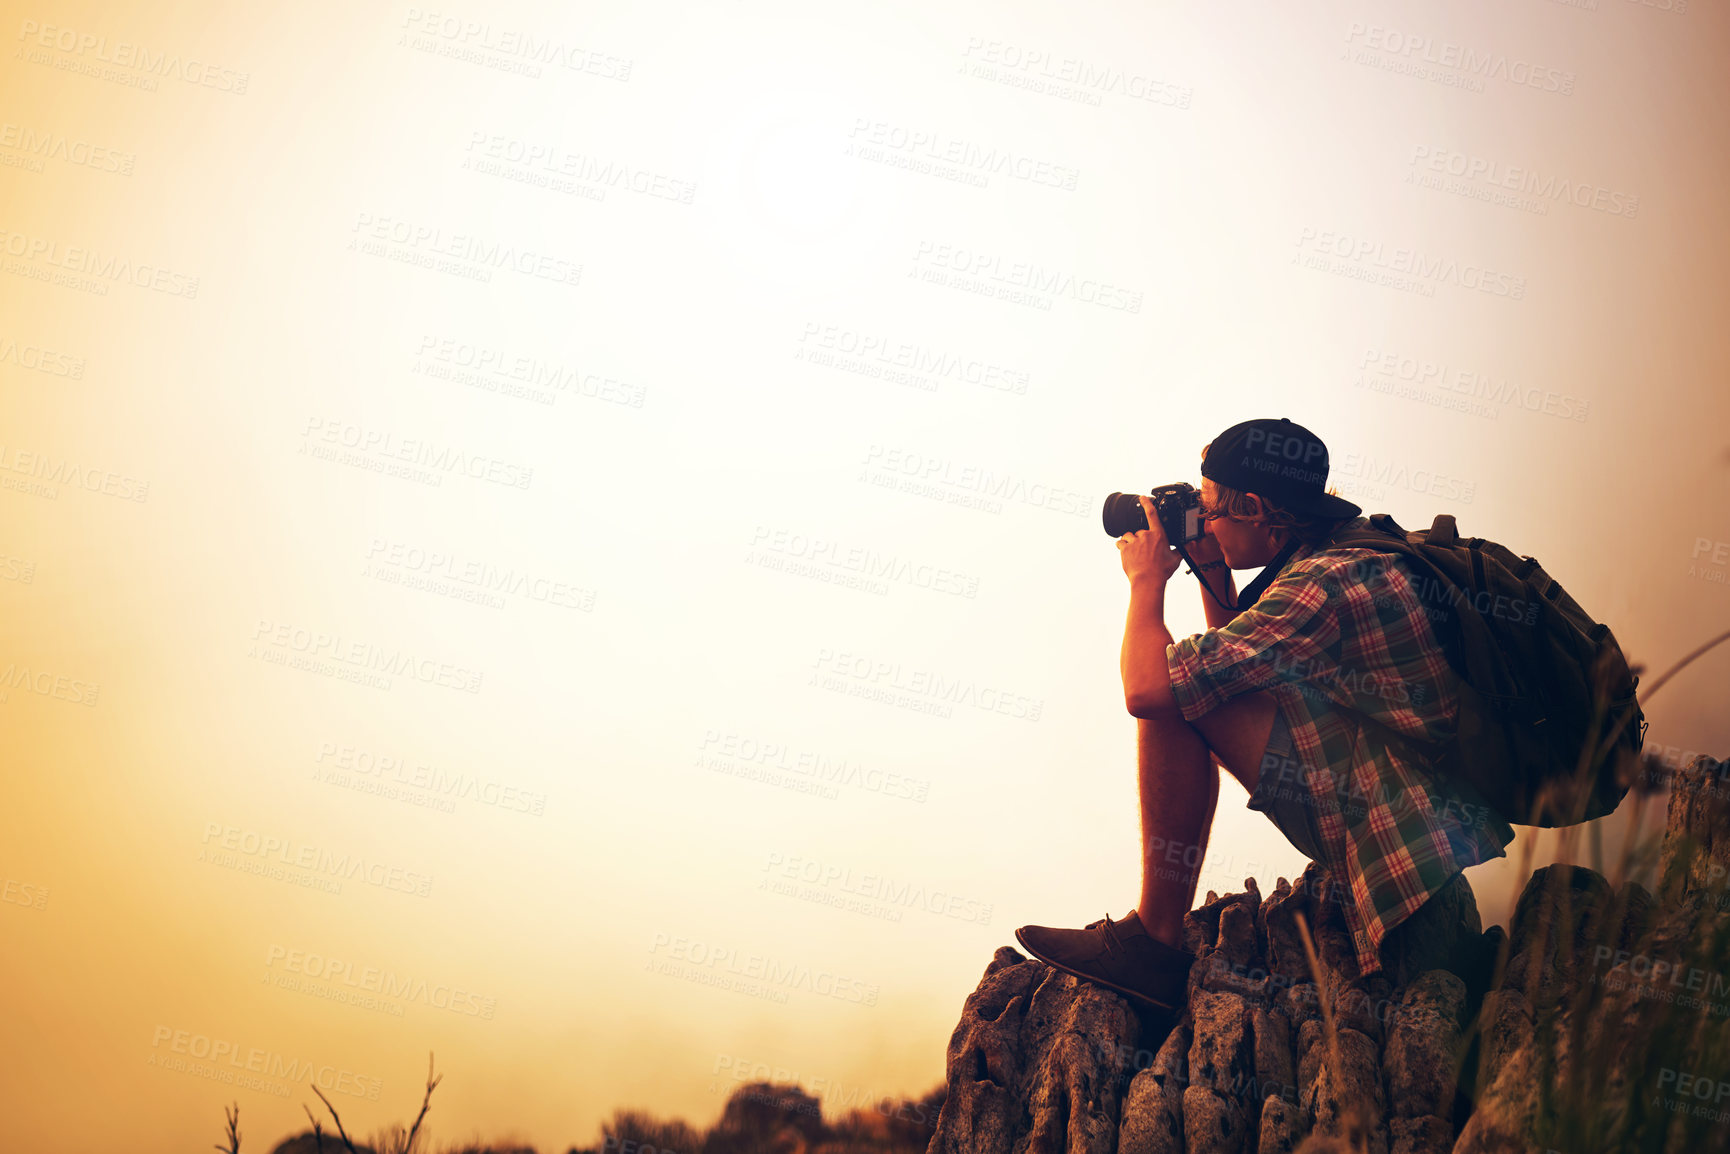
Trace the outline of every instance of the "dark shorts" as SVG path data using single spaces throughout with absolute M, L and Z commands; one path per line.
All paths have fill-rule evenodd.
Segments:
M 1257 787 L 1247 802 L 1248 808 L 1263 812 L 1299 851 L 1316 862 L 1322 860 L 1313 803 L 1308 787 L 1304 781 L 1304 767 L 1298 756 L 1282 710 L 1276 706 L 1272 730 L 1261 764 Z

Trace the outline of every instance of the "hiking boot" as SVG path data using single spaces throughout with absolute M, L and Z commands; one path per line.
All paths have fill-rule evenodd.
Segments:
M 1034 957 L 1059 970 L 1108 989 L 1146 1007 L 1177 1014 L 1183 1003 L 1193 955 L 1150 937 L 1133 909 L 1124 919 L 1102 918 L 1080 930 L 1025 926 L 1015 930 L 1017 940 Z

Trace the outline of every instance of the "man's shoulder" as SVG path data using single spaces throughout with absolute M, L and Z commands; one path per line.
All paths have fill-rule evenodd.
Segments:
M 1330 543 L 1300 550 L 1280 574 L 1282 579 L 1290 577 L 1306 580 L 1329 580 L 1347 584 L 1373 585 L 1386 583 L 1394 571 L 1410 579 L 1409 567 L 1395 548 L 1379 549 L 1366 545 L 1341 546 Z

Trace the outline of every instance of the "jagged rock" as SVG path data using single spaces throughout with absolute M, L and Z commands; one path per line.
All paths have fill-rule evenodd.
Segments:
M 1317 1134 L 1311 1134 L 1297 1149 L 1295 1154 L 1359 1154 L 1358 1149 L 1345 1139 Z
M 1056 971 L 1005 946 L 998 949 L 979 986 L 968 998 L 947 1050 L 948 1094 L 929 1148 L 931 1154 L 1061 1154 L 1111 1154 L 1118 1138 L 1121 1084 L 1119 1055 L 1125 1047 L 1133 1053 L 1140 1034 L 1140 1020 L 1121 997 Z
M 1638 1148 L 1682 1154 L 1726 1143 L 1723 1125 L 1703 1139 L 1659 1106 L 1636 1118 L 1625 1106 L 1632 1094 L 1651 1094 L 1660 1067 L 1730 1081 L 1710 1060 L 1730 1014 L 1683 1008 L 1687 982 L 1711 984 L 1730 955 L 1730 779 L 1711 763 L 1678 780 L 1665 849 L 1681 894 L 1627 882 L 1616 891 L 1595 871 L 1564 865 L 1546 867 L 1528 879 L 1508 930 L 1483 928 L 1469 883 L 1460 875 L 1383 942 L 1380 972 L 1361 976 L 1344 916 L 1350 894 L 1313 863 L 1294 883 L 1281 878 L 1269 893 L 1210 894 L 1184 921 L 1185 946 L 1197 956 L 1176 1027 L 1141 1019 L 1122 1001 L 1003 948 L 993 960 L 950 1041 L 947 1100 L 929 1154 L 1043 1154 L 1064 1151 L 1133 1154 L 1362 1154 L 1534 1154 L 1540 1100 L 1551 1128 L 1563 1103 L 1571 1131 L 1593 1136 L 1571 1144 L 1569 1154 L 1621 1142 L 1620 1122 L 1638 1126 Z M 1312 968 L 1297 925 L 1307 922 L 1317 957 Z M 1471 1039 L 1459 1086 L 1455 1074 L 1464 1039 Z
M 1256 1154 L 1290 1154 L 1296 1141 L 1300 1119 L 1297 1107 L 1285 1098 L 1271 1094 L 1264 1102 L 1261 1113 L 1261 1123 Z
M 1448 1120 L 1452 1116 L 1456 1087 L 1454 1073 L 1459 1046 L 1459 1031 L 1467 997 L 1465 983 L 1456 975 L 1441 969 L 1426 972 L 1405 990 L 1391 1018 L 1385 1054 L 1387 1101 L 1392 1119 L 1402 1122 L 1431 1118 L 1436 1126 L 1390 1126 L 1395 1150 L 1431 1150 L 1442 1133 L 1446 1136 L 1445 1150 L 1454 1137 Z
M 1275 1004 L 1299 1033 L 1293 1036 L 1301 1036 L 1301 1031 L 1306 1022 L 1320 1020 L 1320 998 L 1314 983 L 1304 982 L 1287 987 L 1275 998 Z
M 1254 1038 L 1254 1070 L 1259 1089 L 1263 1095 L 1276 1095 L 1295 1104 L 1297 1095 L 1294 1079 L 1292 1047 L 1288 1018 L 1276 1009 L 1257 1006 L 1252 1009 L 1252 1023 Z
M 1381 954 L 1385 976 L 1394 987 L 1407 986 L 1422 973 L 1436 969 L 1447 970 L 1469 981 L 1482 964 L 1482 924 L 1474 893 L 1463 873 L 1454 875 L 1425 905 L 1394 929 L 1382 945 Z
M 1299 1071 L 1300 1105 L 1313 1130 L 1324 1136 L 1341 1137 L 1353 1142 L 1361 1134 L 1372 1152 L 1387 1150 L 1384 1117 L 1384 1100 L 1378 1050 L 1372 1040 L 1354 1029 L 1337 1029 L 1337 1058 L 1325 1037 L 1316 1043 L 1305 1057 Z
M 1394 1003 L 1389 994 L 1390 986 L 1383 980 L 1366 982 L 1359 980 L 1337 991 L 1334 1012 L 1337 1027 L 1355 1030 L 1370 1038 L 1379 1048 L 1384 1039 L 1384 1023 L 1391 1013 Z
M 1310 891 L 1300 876 L 1299 884 L 1293 885 L 1281 877 L 1272 894 L 1260 904 L 1261 936 L 1266 943 L 1269 969 L 1286 980 L 1284 986 L 1312 980 L 1294 915 L 1300 912 L 1313 924 L 1314 918 L 1309 906 Z
M 1186 1147 L 1193 1154 L 1234 1154 L 1243 1149 L 1254 1123 L 1246 1091 L 1255 1078 L 1251 1006 L 1241 996 L 1232 993 L 1201 991 L 1192 999 L 1193 1037 L 1189 1053 L 1190 1082 L 1183 1095 Z
M 1245 879 L 1251 884 L 1245 900 L 1222 907 L 1214 953 L 1234 967 L 1247 968 L 1259 966 L 1263 951 L 1260 944 L 1257 926 L 1259 895 L 1254 888 L 1252 879 Z
M 1389 1120 L 1390 1154 L 1450 1154 L 1455 1142 L 1454 1128 L 1447 1122 L 1434 1116 L 1398 1117 Z
M 1526 1154 L 1533 1148 L 1530 1138 L 1536 1108 L 1538 1078 L 1529 1029 L 1521 1040 L 1515 1025 L 1513 1035 L 1504 1040 L 1500 1060 L 1486 1092 L 1479 1098 L 1471 1115 L 1452 1149 L 1454 1154 Z M 1510 998 L 1525 1001 L 1517 991 L 1503 991 Z M 1506 1014 L 1506 1020 L 1517 1021 L 1518 1013 Z M 1490 1000 L 1486 999 L 1486 1010 L 1490 1009 Z
M 1681 886 L 1679 896 L 1716 904 L 1729 893 L 1726 883 L 1730 881 L 1730 761 L 1718 761 L 1702 756 L 1670 776 L 1672 791 L 1669 802 L 1665 840 L 1661 865 L 1661 877 L 1677 873 Z
M 1150 1066 L 1136 1074 L 1125 1099 L 1118 1143 L 1118 1154 L 1185 1154 L 1183 1123 L 1182 1095 L 1188 1080 L 1187 1067 L 1190 1036 L 1187 1028 L 1179 1027 L 1170 1033 Z
M 1186 1148 L 1187 1154 L 1240 1154 L 1245 1148 L 1249 1134 L 1247 1112 L 1240 1101 L 1207 1088 L 1192 1085 L 1184 1091 L 1183 1102 Z
M 1630 951 L 1651 931 L 1658 913 L 1657 903 L 1652 893 L 1637 882 L 1630 880 L 1624 884 L 1616 899 L 1617 904 L 1622 910 L 1622 920 L 1615 944 L 1617 948 Z
M 1575 967 L 1604 936 L 1604 919 L 1610 915 L 1614 894 L 1603 877 L 1591 869 L 1567 865 L 1552 865 L 1535 871 L 1525 885 L 1511 920 L 1509 935 L 1510 961 L 1503 984 L 1522 991 L 1536 1004 L 1552 1000 L 1557 990 L 1572 982 Z

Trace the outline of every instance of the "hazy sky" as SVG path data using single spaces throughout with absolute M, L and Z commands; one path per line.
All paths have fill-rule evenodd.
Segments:
M 438 1138 L 513 1132 L 551 1152 L 588 1140 L 615 1106 L 639 1105 L 709 1123 L 738 1076 L 779 1071 L 841 1105 L 934 1086 L 962 1000 L 1017 924 L 1080 925 L 1137 900 L 1134 734 L 1116 669 L 1128 586 L 1097 514 L 1105 493 L 1198 478 L 1200 446 L 1243 418 L 1287 415 L 1326 439 L 1343 494 L 1416 527 L 1438 514 L 1540 560 L 1638 661 L 1660 669 L 1730 622 L 1730 337 L 1725 314 L 1726 13 L 1683 1 L 811 5 L 715 4 L 8 5 L 0 112 L 0 670 L 0 956 L 8 1139 L 31 1151 L 180 1150 L 213 1143 L 232 1099 L 254 1150 L 293 1130 L 321 1084 L 359 1132 L 413 1116 L 429 1049 L 447 1075 L 430 1118 Z M 1295 875 L 1303 861 L 1227 780 L 1203 888 Z M 1725 754 L 1727 652 L 1715 653 L 1654 699 L 1649 744 Z M 1506 868 L 1474 871 L 1487 915 L 1506 915 Z M 1169 624 L 1181 636 L 1204 626 L 1183 573 Z

